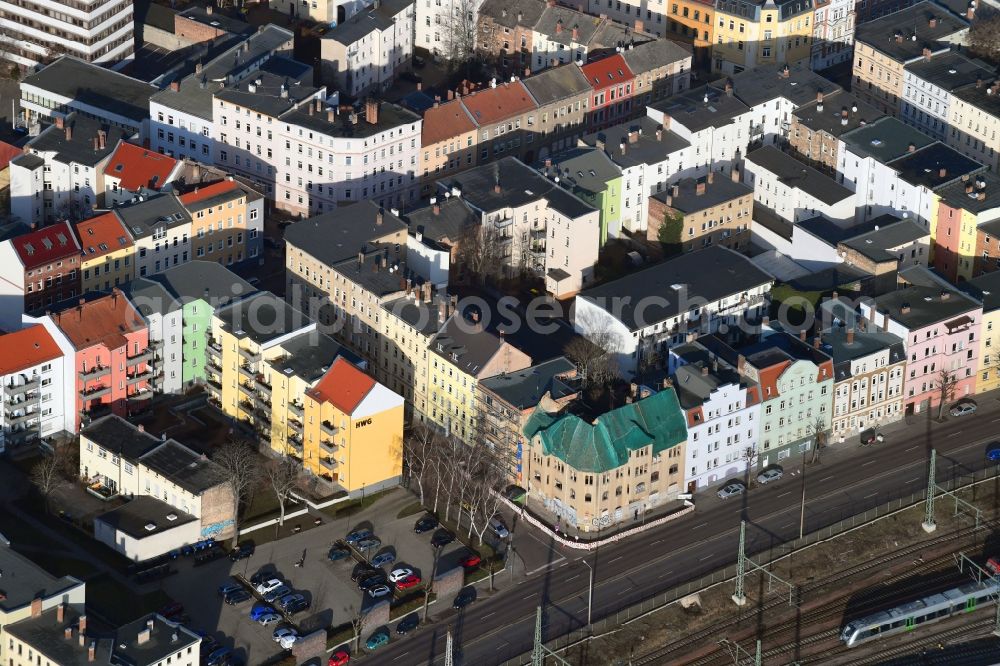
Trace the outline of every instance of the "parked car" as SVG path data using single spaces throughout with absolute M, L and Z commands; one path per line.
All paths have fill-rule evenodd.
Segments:
M 350 544 L 354 544 L 373 535 L 373 532 L 369 529 L 363 528 L 352 531 L 346 535 L 345 541 Z
M 264 595 L 273 590 L 285 584 L 279 579 L 275 578 L 270 578 L 257 584 L 255 589 L 259 594 Z
M 289 602 L 284 608 L 285 614 L 293 615 L 309 608 L 309 602 L 303 597 Z
M 459 562 L 460 565 L 466 568 L 469 568 L 477 566 L 481 564 L 481 557 L 476 553 L 469 553 L 462 558 Z
M 276 574 L 274 572 L 261 570 L 252 575 L 249 580 L 251 585 L 255 590 L 259 585 L 269 579 L 276 578 Z
M 340 545 L 339 543 L 331 547 L 327 557 L 332 561 L 336 561 L 350 557 L 350 549 L 345 545 Z
M 995 576 L 1000 576 L 1000 558 L 996 557 L 992 557 L 987 560 L 985 567 L 989 572 Z
M 305 600 L 304 594 L 296 593 L 292 593 L 284 596 L 277 600 L 277 604 L 281 609 L 286 610 L 288 606 L 294 603 L 298 603 Z
M 961 403 L 952 407 L 950 411 L 951 416 L 956 417 L 968 415 L 975 413 L 977 410 L 977 405 L 973 403 Z
M 503 521 L 498 517 L 494 517 L 490 519 L 489 524 L 490 529 L 501 539 L 505 539 L 509 537 L 510 533 Z
M 231 581 L 220 586 L 218 590 L 219 595 L 224 597 L 229 595 L 232 592 L 243 589 L 241 584 L 235 581 Z
M 366 576 L 378 571 L 366 563 L 357 563 L 352 571 L 352 581 L 357 581 Z
M 257 621 L 262 616 L 273 613 L 275 611 L 271 605 L 261 602 L 257 602 L 251 609 L 249 613 L 249 618 L 254 621 Z
M 263 615 L 256 620 L 260 625 L 265 627 L 278 622 L 282 621 L 282 617 L 276 613 L 273 612 Z
M 204 661 L 209 655 L 220 647 L 219 643 L 211 636 L 202 637 L 200 648 L 200 655 Z
M 412 613 L 405 617 L 397 624 L 396 631 L 397 635 L 403 635 L 415 629 L 419 626 L 419 617 L 417 613 Z
M 414 573 L 411 568 L 403 567 L 398 567 L 393 569 L 390 573 L 388 577 L 389 580 L 394 583 Z
M 355 547 L 362 551 L 377 549 L 381 546 L 382 542 L 378 537 L 371 536 L 358 541 L 355 545 Z
M 744 488 L 743 484 L 735 482 L 730 482 L 722 487 L 717 493 L 717 496 L 722 499 L 726 499 L 730 497 L 741 495 L 744 491 Z
M 380 630 L 370 636 L 365 645 L 367 650 L 371 651 L 375 650 L 384 645 L 388 644 L 389 640 L 389 634 L 383 630 Z
M 273 632 L 272 636 L 275 642 L 279 642 L 281 638 L 291 635 L 294 636 L 298 635 L 298 634 L 295 628 L 290 626 L 283 626 L 278 628 Z
M 410 575 L 394 583 L 398 590 L 403 590 L 412 588 L 420 584 L 422 579 L 418 576 L 414 575 Z
M 436 531 L 433 536 L 431 541 L 431 545 L 436 548 L 440 548 L 453 542 L 455 538 L 454 534 L 443 528 Z
M 291 593 L 293 591 L 286 585 L 282 585 L 271 590 L 262 596 L 267 603 L 271 603 L 282 597 Z
M 255 544 L 252 542 L 245 542 L 239 544 L 231 551 L 229 556 L 232 561 L 237 561 L 251 557 L 255 551 Z
M 373 557 L 370 562 L 372 566 L 379 567 L 391 564 L 395 561 L 396 557 L 394 552 L 389 551 L 380 553 Z
M 457 609 L 461 609 L 473 602 L 476 597 L 476 592 L 474 588 L 466 587 L 459 592 L 454 599 L 453 604 L 453 608 Z
M 211 562 L 226 556 L 226 552 L 222 547 L 216 546 L 211 547 L 195 554 L 194 561 L 195 566 L 203 565 Z
M 358 582 L 359 589 L 364 590 L 386 583 L 387 578 L 383 572 L 377 572 L 362 578 Z
M 296 635 L 287 635 L 283 637 L 278 641 L 281 648 L 287 650 L 292 648 L 299 637 Z
M 372 599 L 376 599 L 391 595 L 391 590 L 386 584 L 378 584 L 368 589 L 367 593 Z
M 433 530 L 439 525 L 439 521 L 434 516 L 426 515 L 416 521 L 414 528 L 414 533 L 421 534 Z
M 1000 441 L 996 441 L 990 443 L 987 447 L 986 456 L 988 460 L 992 462 L 996 462 L 1000 463 Z
M 340 650 L 330 656 L 327 666 L 347 666 L 350 660 L 350 655 L 346 651 Z
M 229 605 L 235 605 L 250 600 L 253 596 L 246 590 L 241 588 L 226 595 L 224 599 L 225 603 Z
M 228 664 L 229 658 L 232 652 L 232 649 L 227 647 L 220 647 L 209 654 L 205 661 L 205 666 L 224 666 Z
M 884 440 L 884 435 L 874 428 L 870 428 L 861 432 L 859 438 L 862 446 L 867 446 L 883 442 Z
M 782 478 L 783 474 L 783 470 L 775 467 L 763 470 L 760 474 L 757 475 L 757 482 L 763 485 Z

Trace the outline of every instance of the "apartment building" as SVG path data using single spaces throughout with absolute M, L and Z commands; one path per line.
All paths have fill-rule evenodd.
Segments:
M 834 371 L 832 434 L 835 438 L 852 437 L 866 429 L 886 425 L 901 420 L 904 414 L 903 401 L 906 363 L 907 359 L 902 339 L 891 333 L 856 326 L 853 315 L 845 325 L 835 326 L 822 332 L 821 349 L 832 358 Z
M 544 278 L 546 290 L 557 297 L 565 297 L 580 290 L 590 283 L 599 249 L 600 212 L 514 158 L 506 157 L 494 163 L 468 170 L 438 184 L 441 191 L 459 195 L 479 214 L 483 225 L 493 225 L 504 251 L 503 262 L 507 269 L 524 266 Z
M 670 244 L 676 251 L 689 252 L 712 245 L 720 245 L 737 251 L 749 248 L 753 202 L 753 189 L 739 181 L 739 171 L 733 171 L 733 178 L 715 177 L 714 171 L 699 179 L 687 178 L 674 183 L 666 192 L 650 195 L 647 231 L 647 240 Z
M 512 75 L 521 76 L 533 71 L 532 62 L 534 27 L 549 4 L 540 0 L 486 0 L 480 4 L 477 15 L 475 41 L 477 53 L 491 61 L 505 79 Z M 434 29 L 434 42 L 439 42 L 442 35 L 448 40 L 447 30 Z M 429 40 L 419 34 L 427 29 L 418 24 L 418 45 L 423 45 Z M 436 44 L 430 50 L 437 54 Z
M 759 2 L 751 0 L 720 0 L 716 5 L 714 14 L 715 28 L 715 43 L 712 50 L 713 70 L 725 74 L 735 74 L 762 65 L 781 63 L 793 63 L 811 59 L 813 28 L 811 22 L 814 17 L 814 4 L 812 0 L 799 1 Z
M 149 127 L 149 99 L 157 90 L 156 86 L 70 54 L 62 56 L 50 64 L 24 77 L 20 83 L 20 119 L 29 127 L 44 121 L 49 123 L 74 113 L 122 130 L 124 138 L 146 138 Z
M 931 278 L 922 282 L 879 296 L 871 303 L 862 303 L 861 309 L 869 328 L 878 327 L 903 339 L 908 359 L 904 389 L 904 414 L 911 414 L 938 407 L 941 401 L 941 383 L 944 379 L 953 386 L 948 402 L 974 393 L 979 372 L 980 325 L 983 315 L 983 305 L 944 282 Z
M 23 328 L 0 335 L 0 382 L 2 386 L 4 407 L 0 416 L 0 451 L 11 452 L 21 446 L 34 443 L 42 438 L 74 430 L 73 410 L 74 404 L 66 389 L 63 351 L 44 327 L 37 324 L 29 324 Z
M 643 42 L 629 41 L 620 54 L 635 76 L 634 89 L 636 112 L 641 114 L 641 106 L 672 96 L 690 88 L 690 74 L 692 67 L 691 51 L 668 39 L 658 39 Z
M 478 137 L 478 127 L 467 112 L 460 99 L 453 99 L 443 104 L 436 103 L 433 107 L 426 110 L 423 116 L 421 139 L 422 156 L 420 161 L 421 185 L 420 193 L 422 197 L 429 196 L 434 190 L 434 183 L 438 178 L 474 166 L 478 157 L 476 145 Z
M 414 0 L 414 45 L 429 52 L 436 61 L 453 60 L 464 61 L 472 56 L 479 41 L 477 31 L 481 9 L 486 3 L 482 0 Z
M 74 112 L 65 117 L 56 117 L 55 122 L 26 144 L 23 154 L 10 161 L 11 191 L 11 213 L 26 225 L 40 225 L 66 219 L 78 220 L 91 216 L 104 192 L 104 170 L 116 145 L 125 135 L 124 131 Z
M 633 121 L 619 124 L 581 138 L 581 143 L 604 151 L 621 171 L 623 187 L 621 221 L 623 228 L 635 234 L 647 231 L 647 225 L 650 196 L 661 193 L 669 188 L 668 179 L 685 177 L 696 172 L 690 143 L 649 116 Z
M 75 398 L 74 422 L 77 430 L 86 417 L 94 418 L 108 411 L 124 417 L 143 408 L 152 396 L 151 381 L 155 373 L 153 350 L 149 348 L 149 333 L 147 325 L 138 311 L 117 287 L 108 295 L 80 299 L 79 303 L 54 312 L 42 319 L 48 331 L 65 351 L 67 369 L 74 375 L 69 389 Z
M 858 25 L 855 31 L 852 92 L 863 100 L 890 115 L 900 117 L 905 87 L 905 65 L 947 52 L 951 44 L 961 41 L 968 30 L 969 23 L 928 0 L 923 0 L 904 9 Z
M 212 317 L 216 310 L 223 308 L 256 292 L 256 288 L 217 262 L 196 259 L 186 264 L 171 268 L 149 278 L 165 288 L 171 300 L 175 301 L 180 309 L 183 329 L 180 334 L 182 367 L 181 380 L 184 387 L 205 383 L 207 379 L 208 348 Z
M 578 198 L 599 211 L 599 244 L 603 247 L 609 237 L 621 237 L 621 223 L 623 187 L 621 170 L 610 159 L 604 151 L 588 147 L 578 147 L 554 154 L 551 158 L 547 159 L 541 173 L 570 192 Z M 543 243 L 533 247 L 544 247 Z
M 710 247 L 682 255 L 583 292 L 576 296 L 573 324 L 576 331 L 586 337 L 600 337 L 614 340 L 619 368 L 627 375 L 634 375 L 641 369 L 654 366 L 665 357 L 670 348 L 687 341 L 689 334 L 706 335 L 724 328 L 734 337 L 748 325 L 753 325 L 767 309 L 767 301 L 773 279 L 744 256 L 721 246 Z
M 752 464 L 759 447 L 758 441 L 761 404 L 760 387 L 695 341 L 678 346 L 670 351 L 668 363 L 672 370 L 671 375 L 680 405 L 686 416 L 687 440 L 683 465 L 687 492 L 692 492 L 745 474 Z
M 128 202 L 141 194 L 158 191 L 178 177 L 182 170 L 182 163 L 173 158 L 132 143 L 121 141 L 115 149 L 104 170 L 104 180 L 103 207 L 110 208 Z
M 505 373 L 480 381 L 478 385 L 478 418 L 483 438 L 504 467 L 509 482 L 526 488 L 528 457 L 523 441 L 523 429 L 536 408 L 542 405 L 545 412 L 561 411 L 579 398 L 581 388 L 575 364 L 564 357 L 558 357 L 515 372 Z
M 293 32 L 271 23 L 262 27 L 254 34 L 200 66 L 196 66 L 194 72 L 180 79 L 170 82 L 169 86 L 152 95 L 149 100 L 150 144 L 152 149 L 180 159 L 189 158 L 211 163 L 218 154 L 214 144 L 217 137 L 213 120 L 213 95 L 228 84 L 242 80 L 257 70 L 275 54 L 292 52 Z
M 847 91 L 837 91 L 795 109 L 791 115 L 791 123 L 788 138 L 789 144 L 799 157 L 815 168 L 825 173 L 836 173 L 840 165 L 841 137 L 850 131 L 875 122 L 886 115 Z
M 0 315 L 3 328 L 13 330 L 19 328 L 22 313 L 39 314 L 61 301 L 75 297 L 81 290 L 80 270 L 81 264 L 81 247 L 70 223 L 62 222 L 28 232 L 0 242 L 0 295 L 4 300 L 4 306 Z
M 398 485 L 401 480 L 404 418 L 404 399 L 376 381 L 348 360 L 339 357 L 320 380 L 305 395 L 305 441 L 307 468 L 318 475 L 325 476 L 350 493 L 364 493 Z
M 135 247 L 135 276 L 142 277 L 155 274 L 167 268 L 191 261 L 191 238 L 192 218 L 174 192 L 164 192 L 115 208 L 113 212 L 130 235 Z
M 647 9 L 647 16 L 642 19 L 644 29 L 657 36 L 673 41 L 691 45 L 693 49 L 692 66 L 700 70 L 707 71 L 712 67 L 711 55 L 714 42 L 715 24 L 714 17 L 715 3 L 707 0 L 680 0 L 670 3 L 669 12 L 665 18 L 659 12 L 653 17 L 651 9 Z M 591 0 L 591 6 L 596 8 L 599 4 L 599 0 Z M 611 15 L 617 20 L 621 20 L 614 11 Z M 611 11 L 610 6 L 601 11 Z M 641 7 L 636 7 L 637 15 Z
M 446 310 L 447 320 L 429 345 L 430 358 L 428 366 L 428 409 L 424 416 L 449 434 L 469 444 L 480 436 L 481 426 L 479 419 L 479 381 L 499 374 L 520 371 L 533 363 L 530 356 L 510 343 L 492 327 L 488 328 L 483 320 L 483 313 L 472 306 L 464 311 Z
M 836 251 L 846 265 L 855 267 L 872 276 L 870 293 L 880 294 L 895 289 L 900 272 L 916 266 L 928 267 L 932 248 L 930 233 L 923 227 L 912 220 L 886 215 L 848 230 L 862 233 L 850 234 L 836 243 Z
M 973 277 L 1000 268 L 996 258 L 1000 255 L 1000 243 L 994 241 L 1000 218 L 1000 201 L 993 198 L 1000 187 L 1000 177 L 990 172 L 982 172 L 956 180 L 934 191 L 938 198 L 934 223 L 934 251 L 933 266 L 938 273 L 953 283 L 960 283 Z
M 979 365 L 975 386 L 975 393 L 980 394 L 1000 387 L 1000 306 L 1000 272 L 995 271 L 974 278 L 963 283 L 961 287 L 964 292 L 982 304 L 983 312 L 980 332 Z
M 920 59 L 907 63 L 904 68 L 904 81 L 900 119 L 937 140 L 946 141 L 951 133 L 949 111 L 953 91 L 978 83 L 980 87 L 993 76 L 993 70 L 983 62 L 973 60 L 957 51 L 947 51 L 936 55 L 931 53 Z
M 531 132 L 525 140 L 533 145 L 539 160 L 543 160 L 553 153 L 575 146 L 584 133 L 592 89 L 580 67 L 574 65 L 547 69 L 522 81 L 539 108 L 536 114 L 528 116 L 528 125 Z
M 182 375 L 183 371 L 183 317 L 182 306 L 162 284 L 149 278 L 140 277 L 132 280 L 122 290 L 146 322 L 149 333 L 149 347 L 153 353 L 152 361 L 155 367 L 149 380 L 152 390 L 161 393 L 183 393 Z
M 747 155 L 744 182 L 753 189 L 754 200 L 789 222 L 794 223 L 820 215 L 843 227 L 851 226 L 855 220 L 855 193 L 829 176 L 820 172 L 773 146 L 764 146 Z
M 995 171 L 1000 169 L 1000 146 L 996 137 L 996 132 L 1000 127 L 1000 106 L 995 99 L 1000 90 L 1000 82 L 995 81 L 989 84 L 978 82 L 954 90 L 950 93 L 948 107 L 949 115 L 946 142 L 957 150 Z
M 191 218 L 190 241 L 192 259 L 214 261 L 222 265 L 229 266 L 263 256 L 264 199 L 261 193 L 230 177 L 219 182 L 198 186 L 178 198 Z
M 537 20 L 531 27 L 531 53 L 529 63 L 525 68 L 525 76 L 529 68 L 532 73 L 548 68 L 565 64 L 586 62 L 609 54 L 636 40 L 643 41 L 650 39 L 647 35 L 633 31 L 604 17 L 595 18 L 573 8 L 557 5 L 555 0 L 547 0 L 545 8 Z
M 633 97 L 636 77 L 621 54 L 617 54 L 587 63 L 581 69 L 592 89 L 587 124 L 588 130 L 593 131 L 630 119 L 633 114 Z
M 429 350 L 431 341 L 441 329 L 447 318 L 450 301 L 447 294 L 432 295 L 432 283 L 426 282 L 419 286 L 414 286 L 401 296 L 384 300 L 380 317 L 382 325 L 381 335 L 384 353 L 378 372 L 386 386 L 404 397 L 407 422 L 423 422 L 429 418 L 430 398 L 428 391 L 430 379 L 430 363 Z
M 5 57 L 26 70 L 49 61 L 58 54 L 64 53 L 86 61 L 119 68 L 131 61 L 134 49 L 134 26 L 133 3 L 127 0 L 97 0 L 87 3 L 60 3 L 57 10 L 45 5 L 22 3 L 5 0 L 0 6 L 0 26 L 11 45 L 5 47 Z
M 135 276 L 136 252 L 132 235 L 126 230 L 118 216 L 113 213 L 105 213 L 76 224 L 76 235 L 80 244 L 80 294 L 98 291 L 109 291 L 132 280 Z
M 816 0 L 814 4 L 813 29 L 811 53 L 811 65 L 814 70 L 821 71 L 850 60 L 852 56 L 853 38 L 855 29 L 856 3 L 852 0 Z
M 155 498 L 195 518 L 199 528 L 195 533 L 198 539 L 212 537 L 220 540 L 232 537 L 235 525 L 232 493 L 223 468 L 213 461 L 174 440 L 155 437 L 117 415 L 109 415 L 95 420 L 80 431 L 80 477 L 88 482 L 99 484 L 113 493 L 129 498 Z M 180 547 L 184 543 L 176 543 L 173 547 Z
M 419 4 L 417 0 L 378 0 L 347 19 L 339 22 L 324 34 L 320 42 L 320 54 L 323 80 L 345 95 L 355 97 L 387 90 L 400 72 L 410 69 L 414 43 L 415 5 Z
M 687 434 L 684 414 L 672 389 L 668 388 L 593 418 L 586 414 L 580 416 L 569 410 L 552 414 L 539 407 L 524 426 L 527 487 L 529 493 L 543 502 L 547 509 L 580 531 L 595 531 L 622 522 L 639 520 L 648 511 L 674 500 L 684 488 L 685 472 L 681 467 L 684 463 Z M 640 438 L 621 437 L 615 433 L 644 432 Z
M 274 0 L 268 4 L 273 9 L 287 16 L 320 24 L 332 25 L 343 22 L 365 8 L 367 4 L 361 0 L 314 0 L 304 3 L 299 0 Z

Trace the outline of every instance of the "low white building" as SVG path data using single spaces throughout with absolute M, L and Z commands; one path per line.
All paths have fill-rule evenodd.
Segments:
M 853 225 L 855 218 L 855 197 L 853 192 L 833 179 L 792 156 L 772 146 L 764 146 L 747 155 L 743 182 L 754 189 L 754 201 L 775 212 L 782 219 L 793 223 L 820 215 L 835 223 L 845 227 Z
M 330 29 L 320 41 L 321 71 L 325 82 L 346 95 L 356 97 L 369 93 L 378 93 L 387 90 L 400 72 L 410 69 L 412 57 L 415 13 L 414 0 L 376 0 L 374 4 Z
M 671 350 L 668 362 L 680 405 L 686 412 L 688 436 L 685 452 L 685 478 L 688 492 L 696 492 L 700 489 L 735 478 L 742 478 L 755 459 L 759 426 L 760 399 L 758 386 L 739 373 L 739 371 L 695 342 L 681 345 Z
M 756 326 L 760 316 L 767 311 L 769 295 L 773 279 L 744 256 L 726 248 L 716 245 L 674 258 L 580 293 L 575 297 L 573 323 L 577 332 L 603 345 L 616 354 L 619 368 L 627 375 L 634 375 L 639 368 L 661 362 L 671 348 L 687 341 L 690 335 L 717 333 L 724 338 Z
M 149 495 L 140 495 L 119 507 L 95 517 L 93 522 L 94 538 L 136 563 L 154 558 L 186 545 L 195 543 L 201 539 L 200 526 L 197 518 Z
M 156 356 L 154 367 L 157 374 L 150 380 L 155 391 L 163 393 L 183 393 L 183 334 L 182 303 L 176 301 L 161 283 L 147 278 L 138 277 L 123 287 L 123 291 L 127 295 L 146 322 L 149 330 L 149 347 Z

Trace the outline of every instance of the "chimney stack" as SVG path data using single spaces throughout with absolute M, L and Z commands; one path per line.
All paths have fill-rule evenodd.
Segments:
M 800 341 L 804 342 L 806 341 L 807 333 L 805 329 L 803 329 L 799 331 L 799 337 Z
M 928 47 L 924 47 L 922 51 L 922 55 L 925 61 L 930 61 L 932 58 L 932 52 L 930 48 Z
M 32 618 L 36 618 L 40 616 L 42 611 L 42 599 L 39 597 L 35 597 L 37 598 L 32 599 L 30 607 L 30 615 Z
M 56 116 L 55 120 L 55 124 L 58 129 L 63 129 L 65 121 L 63 117 L 61 116 Z
M 815 349 L 819 349 L 821 348 L 822 340 L 821 336 L 816 336 L 813 341 L 813 345 Z
M 72 140 L 72 126 L 70 125 L 66 125 L 64 129 L 65 135 L 65 140 L 68 142 Z
M 937 24 L 937 19 L 935 16 L 931 16 L 928 20 L 928 27 L 934 29 L 932 28 L 936 28 Z
M 107 133 L 103 128 L 98 131 L 99 145 L 99 149 L 106 149 Z
M 379 111 L 379 102 L 371 97 L 366 100 L 366 110 L 365 108 L 366 121 L 370 124 L 375 125 L 378 123 Z
M 706 183 L 704 179 L 699 179 L 696 184 L 695 192 L 696 196 L 701 196 L 705 194 L 706 188 Z
M 846 334 L 846 341 L 848 345 L 854 344 L 855 331 L 853 327 L 848 327 Z
M 169 86 L 171 91 L 178 92 L 180 88 L 180 81 L 178 80 L 175 80 L 171 81 L 170 86 Z
M 94 662 L 96 658 L 96 641 L 91 641 L 88 647 L 88 662 Z
M 57 622 L 62 624 L 65 620 L 65 615 L 66 603 L 60 603 L 57 607 Z
M 943 179 L 947 176 L 947 170 L 944 166 L 939 169 L 939 177 Z

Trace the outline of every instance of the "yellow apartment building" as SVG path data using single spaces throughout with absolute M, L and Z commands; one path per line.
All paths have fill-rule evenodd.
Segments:
M 721 0 L 716 3 L 714 23 L 713 70 L 728 74 L 734 74 L 762 65 L 785 63 L 789 64 L 810 58 L 813 28 L 811 24 L 814 8 L 812 0 L 779 0 L 775 3 L 760 3 L 743 0 Z
M 114 213 L 106 213 L 77 223 L 75 228 L 81 247 L 81 294 L 96 291 L 110 291 L 113 287 L 122 285 L 132 280 L 135 275 L 135 247 L 130 235 Z
M 212 184 L 200 186 L 192 191 L 180 196 L 180 200 L 192 217 L 191 234 L 192 255 L 194 259 L 213 261 L 226 266 L 259 256 L 262 248 L 263 236 L 264 201 L 262 195 L 231 179 L 227 179 Z
M 337 484 L 349 492 L 373 490 L 398 484 L 402 469 L 404 399 L 376 381 L 353 364 L 342 358 L 334 363 L 316 385 L 305 393 L 305 467 L 311 472 Z
M 449 305 L 445 297 L 432 298 L 429 283 L 425 283 L 424 288 L 413 288 L 410 293 L 382 304 L 382 338 L 384 342 L 383 365 L 379 372 L 380 379 L 391 389 L 404 396 L 411 421 L 424 421 L 428 406 L 429 362 L 429 349 L 431 341 L 444 323 L 444 315 Z

